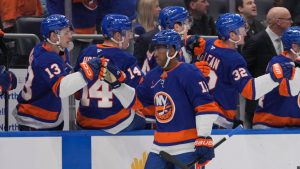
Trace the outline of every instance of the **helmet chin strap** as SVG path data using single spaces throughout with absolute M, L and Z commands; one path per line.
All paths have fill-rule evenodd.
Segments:
M 238 49 L 238 44 L 241 40 L 241 35 L 238 35 L 239 39 L 240 40 L 235 41 L 230 38 L 229 37 L 229 41 L 234 43 L 236 49 L 237 47 Z
M 164 69 L 168 66 L 171 59 L 175 58 L 178 52 L 177 50 L 174 55 L 170 57 L 169 56 L 169 48 L 166 52 L 167 58 L 167 60 L 164 66 L 163 65 L 163 69 Z
M 119 48 L 122 48 L 122 43 L 123 43 L 125 38 L 122 36 L 122 40 L 120 41 L 115 40 L 114 38 L 110 38 L 112 41 L 118 44 Z
M 160 31 L 164 30 L 163 29 L 161 25 L 158 25 L 159 32 Z
M 59 34 L 57 34 L 58 40 L 59 41 L 53 42 L 48 38 L 46 39 L 47 41 L 48 42 L 53 45 L 56 45 L 59 49 L 60 51 L 64 52 L 64 48 L 61 47 L 61 39 Z

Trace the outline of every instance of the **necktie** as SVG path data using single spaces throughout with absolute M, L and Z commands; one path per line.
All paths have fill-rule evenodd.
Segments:
M 279 38 L 275 39 L 276 44 L 275 48 L 276 46 L 276 51 L 278 55 L 281 54 L 282 50 L 281 44 L 281 40 L 282 39 Z

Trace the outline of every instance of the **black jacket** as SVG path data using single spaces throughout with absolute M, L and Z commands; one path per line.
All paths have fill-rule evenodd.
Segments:
M 189 31 L 188 32 L 189 35 L 195 35 L 193 34 L 202 35 L 217 35 L 217 34 L 215 26 L 214 20 L 211 16 L 207 16 L 205 15 L 199 20 L 195 19 L 194 18 L 193 23 Z
M 137 58 L 139 67 L 140 66 L 141 68 L 143 64 L 145 59 L 146 59 L 146 54 L 148 50 L 153 51 L 153 49 L 151 49 L 151 42 L 154 35 L 159 32 L 159 29 L 157 28 L 153 30 L 145 33 L 141 35 L 135 40 L 134 47 L 134 53 L 133 55 Z
M 276 51 L 270 38 L 266 31 L 265 30 L 258 33 L 249 39 L 245 44 L 243 48 L 242 54 L 245 58 L 246 61 L 248 65 L 248 68 L 253 77 L 257 77 L 261 75 L 265 74 L 267 65 L 268 63 L 272 58 L 272 57 L 277 55 Z

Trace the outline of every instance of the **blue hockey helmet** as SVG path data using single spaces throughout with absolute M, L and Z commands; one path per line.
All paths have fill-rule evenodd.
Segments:
M 103 19 L 101 25 L 102 32 L 104 36 L 104 37 L 109 38 L 113 37 L 113 34 L 117 32 L 121 33 L 123 37 L 125 34 L 126 30 L 130 30 L 132 29 L 132 25 L 131 21 L 128 16 L 117 14 L 107 14 Z
M 288 28 L 287 28 L 284 32 L 281 38 L 282 40 L 283 45 L 284 49 L 284 50 L 288 50 L 292 48 L 292 44 L 298 44 L 300 47 L 300 27 L 298 26 L 293 26 Z
M 182 45 L 181 36 L 175 31 L 171 29 L 167 29 L 169 30 L 163 30 L 154 35 L 154 37 L 152 39 L 152 45 L 156 46 L 157 45 L 165 45 L 169 47 L 169 46 L 173 46 L 174 47 L 176 51 L 178 51 L 180 50 Z
M 189 17 L 188 12 L 184 7 L 176 6 L 168 6 L 170 7 L 166 7 L 160 11 L 159 20 L 159 24 L 162 28 L 163 29 L 173 29 L 175 24 L 177 23 L 181 23 L 185 22 L 188 18 Z
M 69 27 L 72 29 L 73 29 L 73 27 L 69 20 L 63 15 L 57 14 L 53 14 L 44 19 L 41 23 L 40 31 L 43 37 L 45 38 L 49 38 L 51 32 L 55 32 L 57 33 L 64 28 Z
M 218 34 L 219 38 L 223 40 L 228 40 L 229 38 L 229 34 L 230 32 L 234 32 L 239 33 L 237 32 L 240 27 L 245 27 L 246 25 L 246 23 L 244 19 L 241 15 L 237 14 L 230 13 L 226 13 L 220 16 L 219 16 L 216 22 L 216 27 Z

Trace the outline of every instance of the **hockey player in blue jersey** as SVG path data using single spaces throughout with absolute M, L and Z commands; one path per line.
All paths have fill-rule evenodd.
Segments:
M 90 80 L 101 78 L 101 67 L 106 64 L 99 58 L 94 59 L 82 64 L 79 72 L 69 74 L 68 58 L 69 54 L 67 49 L 70 45 L 72 41 L 72 26 L 68 19 L 62 15 L 55 14 L 44 19 L 41 24 L 41 33 L 45 39 L 45 40 L 33 48 L 29 57 L 29 62 L 28 71 L 25 84 L 18 97 L 17 113 L 14 115 L 19 125 L 19 129 L 22 131 L 27 130 L 63 130 L 63 118 L 61 98 L 66 97 L 74 93 L 86 85 Z
M 222 111 L 219 117 L 216 121 L 216 125 L 220 126 L 223 128 L 233 128 L 233 123 L 236 119 L 236 108 L 238 101 L 239 93 L 244 97 L 248 99 L 258 99 L 278 86 L 283 77 L 290 78 L 294 69 L 292 64 L 288 63 L 281 63 L 272 65 L 269 73 L 254 79 L 249 72 L 245 61 L 241 55 L 237 51 L 237 45 L 240 45 L 244 43 L 244 38 L 246 34 L 245 27 L 245 21 L 240 15 L 236 14 L 227 13 L 220 16 L 219 17 L 216 22 L 216 26 L 218 33 L 218 40 L 207 40 L 205 50 L 201 56 L 202 60 L 207 61 L 211 69 L 209 75 L 209 79 L 208 83 L 210 91 L 218 105 Z
M 220 111 L 210 94 L 207 86 L 206 79 L 196 66 L 178 61 L 178 56 L 181 46 L 181 38 L 179 34 L 173 30 L 163 30 L 155 35 L 152 40 L 154 47 L 154 56 L 158 66 L 149 72 L 145 77 L 143 82 L 135 89 L 136 96 L 126 97 L 133 102 L 132 107 L 136 110 L 144 112 L 147 111 L 153 111 L 155 115 L 157 128 L 154 137 L 154 141 L 144 169 L 153 169 L 178 168 L 163 160 L 158 153 L 161 151 L 165 151 L 186 163 L 192 162 L 196 157 L 201 156 L 202 158 L 198 163 L 204 165 L 210 161 L 214 156 L 213 141 L 210 136 L 213 123 L 217 117 L 217 115 Z M 116 79 L 113 83 L 119 82 Z
M 143 74 L 139 67 L 138 67 L 136 58 L 126 51 L 125 50 L 129 45 L 129 41 L 132 37 L 132 25 L 130 20 L 126 15 L 109 14 L 104 17 L 101 24 L 102 32 L 105 38 L 104 42 L 101 44 L 95 44 L 90 46 L 83 50 L 82 54 L 78 58 L 77 63 L 74 70 L 77 71 L 81 62 L 84 62 L 99 56 L 103 56 L 109 60 L 109 62 L 120 68 L 125 75 L 123 78 L 124 84 L 120 86 L 114 84 L 110 86 L 107 82 L 96 79 L 92 81 L 85 87 L 81 90 L 77 92 L 77 99 L 80 99 L 80 104 L 78 109 L 76 118 L 77 124 L 81 129 L 100 129 L 110 133 L 115 134 L 124 131 L 139 129 L 143 129 L 145 125 L 145 119 L 143 115 L 128 108 L 130 105 L 130 101 L 123 97 L 125 93 L 134 95 L 134 93 L 131 87 L 135 88 L 143 78 Z M 119 91 L 124 88 L 126 93 L 121 92 Z
M 296 127 L 300 128 L 300 72 L 299 66 L 296 70 L 295 76 L 293 80 L 283 79 L 278 87 L 274 88 L 271 92 L 260 98 L 257 110 L 254 115 L 253 124 L 254 124 L 253 128 L 259 129 L 274 128 Z M 271 66 L 277 63 L 284 63 L 295 62 L 297 66 L 300 62 L 300 27 L 296 26 L 287 29 L 283 34 L 281 38 L 283 43 L 284 52 L 279 55 L 272 58 L 268 65 L 267 72 L 269 72 Z
M 183 7 L 177 6 L 168 6 L 170 7 L 166 7 L 160 11 L 159 20 L 159 29 L 162 30 L 172 29 L 179 33 L 181 35 L 182 43 L 186 44 L 181 49 L 179 53 L 179 61 L 185 62 L 187 63 L 191 63 L 193 59 L 193 56 L 197 56 L 197 54 L 202 53 L 205 43 L 204 39 L 197 36 L 191 35 L 193 36 L 188 36 L 187 33 L 190 28 L 191 22 L 191 20 L 187 10 Z M 152 48 L 150 44 L 150 47 L 147 53 L 147 57 L 137 58 L 143 60 L 138 62 L 143 62 L 142 71 L 147 72 L 157 66 L 157 62 L 156 64 L 155 59 L 153 56 L 153 46 Z M 135 48 L 136 47 L 140 47 L 136 44 Z M 141 57 L 139 54 L 136 56 Z M 154 32 L 150 32 L 153 34 L 154 36 Z M 140 41 L 139 40 L 136 42 L 138 43 Z M 201 61 L 200 65 L 203 64 Z M 188 50 L 185 49 L 188 48 Z M 139 49 L 136 50 L 139 51 Z
M 0 94 L 1 96 L 4 92 L 12 90 L 16 88 L 17 84 L 17 79 L 14 73 L 10 71 L 5 70 L 5 66 L 1 65 L 0 66 Z

